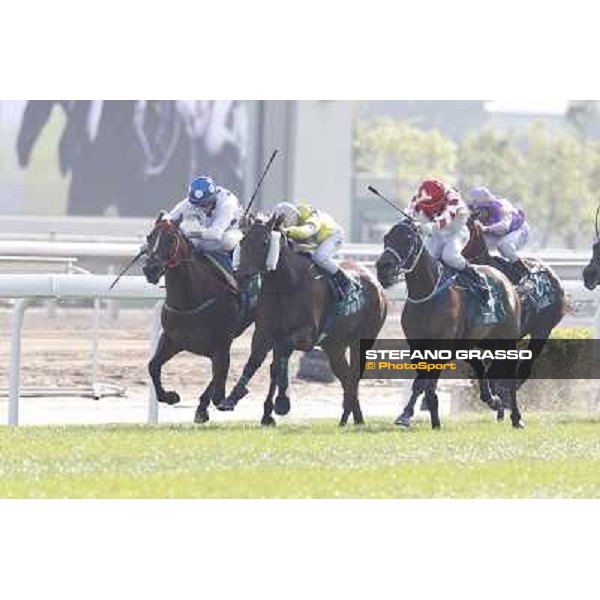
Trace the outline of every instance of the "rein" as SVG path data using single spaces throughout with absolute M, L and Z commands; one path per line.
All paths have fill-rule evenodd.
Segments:
M 195 262 L 192 252 L 191 243 L 185 238 L 179 230 L 174 230 L 175 242 L 174 248 L 167 260 L 165 264 L 167 270 L 173 269 L 184 263 L 191 263 Z M 179 315 L 195 315 L 200 313 L 211 306 L 216 302 L 217 297 L 211 296 L 200 304 L 190 309 L 180 309 L 172 306 L 165 302 L 164 306 L 165 310 L 171 313 Z M 237 291 L 221 281 L 220 277 L 216 277 L 214 282 L 222 289 L 230 293 L 237 294 Z M 163 230 L 171 231 L 170 227 L 166 226 Z M 158 238 L 155 244 L 156 249 L 158 246 Z

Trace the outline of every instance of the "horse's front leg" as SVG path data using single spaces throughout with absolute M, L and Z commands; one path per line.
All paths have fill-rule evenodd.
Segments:
M 149 362 L 148 367 L 149 372 L 155 391 L 158 402 L 174 405 L 180 402 L 180 398 L 176 391 L 165 391 L 162 385 L 161 376 L 162 366 L 181 350 L 180 346 L 176 344 L 163 332 L 160 337 L 156 349 L 155 354 Z
M 497 411 L 502 408 L 502 400 L 491 387 L 485 365 L 480 359 L 471 359 L 465 361 L 472 366 L 476 374 L 478 380 L 480 393 L 480 398 L 482 402 L 489 406 L 491 410 Z
M 426 386 L 426 381 L 421 373 L 419 372 L 413 381 L 411 395 L 409 400 L 400 416 L 395 420 L 395 424 L 408 429 L 410 426 L 410 421 L 414 414 L 414 408 L 417 400 L 421 394 L 425 392 Z
M 261 425 L 266 426 L 275 426 L 276 422 L 272 415 L 274 407 L 273 398 L 277 385 L 277 375 L 278 367 L 277 360 L 273 358 L 270 368 L 270 384 L 266 399 L 265 398 L 263 414 L 261 421 Z
M 225 398 L 225 386 L 230 364 L 230 351 L 231 341 L 226 342 L 222 342 L 221 347 L 211 356 L 212 378 L 208 386 L 201 396 L 195 413 L 194 422 L 198 424 L 207 422 L 209 419 L 208 407 L 212 398 L 214 405 L 218 408 Z
M 291 406 L 290 398 L 287 393 L 289 385 L 289 372 L 288 374 L 289 361 L 294 348 L 293 344 L 289 339 L 287 341 L 277 346 L 274 351 L 273 356 L 273 362 L 276 366 L 276 380 L 278 391 L 275 400 L 274 410 L 277 415 L 283 416 L 289 413 Z
M 253 335 L 252 341 L 251 354 L 243 370 L 242 374 L 229 395 L 218 405 L 218 409 L 224 411 L 230 411 L 234 409 L 236 405 L 248 392 L 247 385 L 255 373 L 265 360 L 266 356 L 271 349 L 272 345 L 264 334 L 260 330 L 256 329 Z

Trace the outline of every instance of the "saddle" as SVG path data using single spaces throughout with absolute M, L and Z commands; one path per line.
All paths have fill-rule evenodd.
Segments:
M 519 284 L 521 281 L 526 279 L 518 269 L 510 262 L 504 258 L 499 256 L 491 256 L 490 265 L 498 269 L 515 285 Z M 531 273 L 531 269 L 529 269 L 528 277 Z
M 237 281 L 234 276 L 231 253 L 223 252 L 195 250 L 195 253 L 199 256 L 205 257 L 209 263 L 224 282 L 236 293 L 240 292 Z
M 488 302 L 483 302 L 480 291 L 470 282 L 460 277 L 461 272 L 447 266 L 442 263 L 443 270 L 440 279 L 436 296 L 440 293 L 453 286 L 468 290 L 468 300 L 467 309 L 469 322 L 476 325 L 487 325 L 500 323 L 505 319 L 506 313 L 506 307 L 504 306 L 503 295 L 498 283 L 484 275 L 490 292 Z

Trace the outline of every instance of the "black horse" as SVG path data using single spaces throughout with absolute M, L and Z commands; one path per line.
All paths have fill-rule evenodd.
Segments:
M 600 283 L 600 229 L 599 224 L 600 206 L 597 207 L 595 218 L 595 231 L 596 235 L 595 240 L 592 246 L 592 257 L 589 263 L 583 270 L 582 277 L 585 287 L 589 290 L 594 290 Z
M 476 264 L 488 265 L 496 268 L 509 278 L 515 287 L 520 300 L 521 313 L 520 318 L 520 339 L 531 336 L 527 348 L 532 352 L 532 359 L 519 364 L 518 378 L 520 387 L 530 377 L 533 364 L 541 353 L 552 331 L 566 314 L 567 306 L 564 288 L 555 272 L 541 260 L 530 257 L 522 258 L 531 274 L 522 278 L 515 274 L 510 262 L 499 257 L 489 255 L 481 224 L 474 214 L 468 221 L 470 239 L 463 251 L 465 258 Z
M 247 393 L 245 386 L 263 362 L 269 351 L 273 349 L 273 362 L 271 370 L 271 385 L 264 406 L 263 425 L 274 425 L 273 408 L 277 414 L 287 414 L 291 405 L 285 392 L 288 382 L 287 363 L 292 352 L 297 349 L 307 351 L 319 344 L 327 354 L 333 371 L 343 387 L 343 410 L 340 425 L 345 426 L 351 413 L 356 425 L 364 422 L 358 396 L 361 373 L 360 339 L 373 340 L 379 333 L 387 315 L 387 302 L 382 289 L 366 270 L 351 262 L 345 262 L 340 265 L 361 284 L 361 292 L 357 291 L 357 305 L 343 314 L 335 314 L 336 306 L 335 296 L 325 274 L 317 268 L 310 257 L 295 250 L 284 234 L 280 232 L 281 220 L 274 217 L 267 221 L 260 219 L 254 220 L 240 244 L 240 261 L 236 276 L 242 281 L 259 273 L 264 273 L 264 281 L 258 305 L 251 353 L 240 379 L 221 408 L 233 409 L 238 401 Z M 280 391 L 273 405 L 273 397 L 277 384 Z M 346 355 L 349 349 L 350 362 Z
M 173 391 L 165 391 L 161 382 L 161 366 L 182 350 L 210 358 L 212 363 L 212 379 L 200 397 L 194 420 L 198 424 L 209 420 L 208 408 L 211 400 L 216 406 L 225 399 L 225 388 L 230 362 L 230 348 L 233 340 L 243 332 L 254 320 L 254 308 L 244 309 L 238 290 L 233 279 L 230 285 L 207 255 L 200 255 L 196 253 L 176 222 L 170 221 L 160 214 L 152 231 L 147 238 L 146 257 L 143 271 L 149 283 L 156 284 L 164 273 L 166 288 L 166 299 L 162 312 L 162 331 L 155 354 L 149 363 L 149 370 L 155 389 L 158 401 L 171 405 L 179 402 L 179 395 Z
M 520 329 L 519 321 L 520 311 L 519 298 L 509 280 L 497 270 L 487 266 L 480 266 L 476 268 L 497 289 L 497 300 L 502 303 L 504 315 L 502 319 L 490 320 L 489 324 L 473 320 L 470 316 L 469 306 L 475 301 L 480 302 L 479 296 L 473 297 L 474 291 L 468 290 L 445 277 L 446 273 L 442 264 L 428 253 L 416 224 L 411 219 L 402 219 L 384 237 L 384 251 L 376 263 L 378 279 L 386 289 L 397 283 L 401 276 L 405 276 L 409 296 L 402 312 L 402 326 L 411 349 L 424 341 L 445 340 L 456 343 L 461 349 L 469 346 L 490 349 L 500 346 L 506 350 L 516 350 Z M 480 367 L 478 374 L 482 400 L 495 409 L 500 408 L 489 380 L 498 380 L 495 387 L 510 404 L 512 425 L 517 428 L 524 427 L 517 403 L 517 362 L 505 360 L 505 366 L 498 370 L 494 360 L 488 376 Z M 418 372 L 413 384 L 411 398 L 395 423 L 407 428 L 414 413 L 414 406 L 419 396 L 424 393 L 427 406 L 430 410 L 432 427 L 436 429 L 440 427 L 438 400 L 436 392 L 440 371 L 428 373 Z M 443 279 L 450 283 L 441 285 Z M 501 377 L 494 376 L 501 373 Z

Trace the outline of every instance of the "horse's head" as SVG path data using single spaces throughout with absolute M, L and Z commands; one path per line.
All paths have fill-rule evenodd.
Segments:
M 242 279 L 250 277 L 258 273 L 274 270 L 277 266 L 281 245 L 281 235 L 280 228 L 282 224 L 282 218 L 273 216 L 268 219 L 256 216 L 249 219 L 244 226 L 245 234 L 236 250 L 234 258 L 234 267 L 236 271 L 236 278 Z
M 423 248 L 423 241 L 415 223 L 408 219 L 404 219 L 392 227 L 393 228 L 384 236 L 384 251 L 376 262 L 377 276 L 380 283 L 387 289 L 398 282 L 402 275 L 413 270 L 416 266 Z
M 592 290 L 596 288 L 600 283 L 600 235 L 599 222 L 600 206 L 597 207 L 595 219 L 595 224 L 596 240 L 592 247 L 593 254 L 591 259 L 587 266 L 583 270 L 582 275 L 584 284 L 587 289 Z
M 483 262 L 489 257 L 489 253 L 483 232 L 481 218 L 482 214 L 480 208 L 472 211 L 467 221 L 467 225 L 470 235 L 469 239 L 461 254 L 471 262 Z
M 143 268 L 144 275 L 149 283 L 157 284 L 161 276 L 170 268 L 177 266 L 185 256 L 189 249 L 187 241 L 179 228 L 181 221 L 172 221 L 167 218 L 165 213 L 161 211 L 157 218 L 153 229 L 146 239 L 146 257 Z

